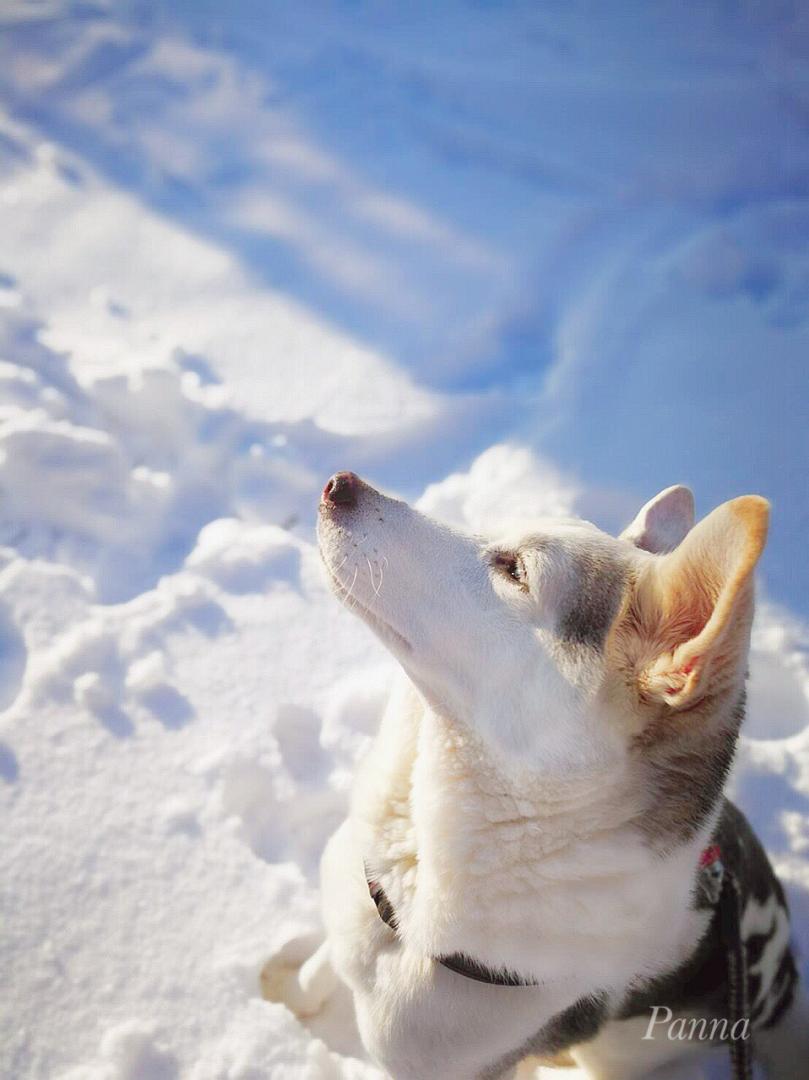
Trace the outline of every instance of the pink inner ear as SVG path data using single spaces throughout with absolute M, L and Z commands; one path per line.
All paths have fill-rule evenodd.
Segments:
M 679 670 L 679 674 L 686 676 L 692 672 L 700 658 L 699 656 L 694 656 L 683 666 Z M 670 696 L 680 692 L 680 688 L 672 688 L 666 689 L 665 693 Z

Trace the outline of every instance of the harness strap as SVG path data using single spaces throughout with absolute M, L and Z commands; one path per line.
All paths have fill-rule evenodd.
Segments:
M 444 967 L 467 978 L 490 985 L 517 987 L 538 986 L 536 982 L 525 980 L 514 974 L 505 970 L 495 971 L 460 952 L 436 957 L 436 961 Z M 395 933 L 398 929 L 398 923 L 394 909 L 381 884 L 377 881 L 369 878 L 366 867 L 366 879 L 370 895 L 380 917 Z
M 737 1022 L 750 1018 L 747 959 L 741 932 L 742 899 L 738 879 L 722 864 L 719 846 L 713 845 L 704 851 L 700 860 L 701 884 L 705 894 L 716 908 L 721 938 L 727 959 L 728 979 L 728 1008 L 731 1034 Z M 461 953 L 438 956 L 436 961 L 449 970 L 470 979 L 491 985 L 518 987 L 537 986 L 536 982 L 523 979 L 505 970 L 495 971 Z M 746 1036 L 728 1041 L 733 1080 L 753 1080 L 751 1042 L 748 1031 Z M 370 895 L 382 920 L 395 932 L 399 929 L 396 913 L 380 882 L 370 879 L 366 868 L 366 879 Z
M 437 957 L 437 961 L 445 968 L 463 976 L 485 984 L 513 987 L 534 987 L 539 986 L 538 982 L 526 980 L 504 969 L 497 971 L 491 969 L 464 954 L 456 953 Z
M 721 935 L 727 959 L 728 977 L 728 998 L 729 1018 L 732 1032 L 736 1023 L 750 1018 L 750 1006 L 748 988 L 747 956 L 741 933 L 741 919 L 742 911 L 741 892 L 735 875 L 725 870 L 718 907 Z M 749 1030 L 741 1039 L 729 1039 L 729 1050 L 733 1080 L 752 1080 L 752 1049 Z

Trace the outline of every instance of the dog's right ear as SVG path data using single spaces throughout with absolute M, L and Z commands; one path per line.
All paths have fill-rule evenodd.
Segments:
M 695 524 L 694 498 L 690 489 L 682 485 L 674 485 L 662 491 L 645 504 L 631 524 L 620 534 L 620 538 L 629 541 L 637 547 L 656 554 L 663 554 L 673 551 L 682 541 Z
M 646 567 L 638 597 L 639 633 L 646 643 L 646 661 L 638 677 L 643 698 L 665 704 L 672 711 L 688 709 L 710 690 L 729 684 L 745 662 L 752 611 L 753 572 L 766 542 L 770 504 L 758 496 L 742 496 L 721 505 L 694 527 L 675 551 Z

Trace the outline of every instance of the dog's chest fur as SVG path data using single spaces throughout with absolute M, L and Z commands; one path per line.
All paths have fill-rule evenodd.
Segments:
M 381 881 L 398 919 L 396 947 L 403 956 L 426 958 L 461 953 L 496 971 L 504 968 L 542 982 L 539 989 L 472 988 L 473 995 L 528 994 L 532 1000 L 514 1054 L 553 1052 L 592 1036 L 609 1020 L 648 1015 L 649 1003 L 721 1015 L 724 962 L 714 931 L 714 913 L 694 892 L 700 852 L 718 834 L 747 881 L 745 921 L 753 961 L 751 999 L 763 1018 L 787 1004 L 795 971 L 786 941 L 777 932 L 787 919 L 782 896 L 764 855 L 745 823 L 744 841 L 738 812 L 721 802 L 691 839 L 665 855 L 650 849 L 633 823 L 638 808 L 629 801 L 627 777 L 617 774 L 596 784 L 588 777 L 522 787 L 511 785 L 485 759 L 469 736 L 433 714 L 412 690 L 402 689 L 394 700 L 360 778 L 353 807 L 370 873 Z M 441 972 L 454 994 L 470 992 L 463 977 Z M 489 1075 L 496 1076 L 512 1054 L 493 1058 Z M 430 980 L 421 987 L 427 999 L 437 991 Z M 765 915 L 771 935 L 763 937 Z
M 491 967 L 564 983 L 572 994 L 620 988 L 638 970 L 658 971 L 681 962 L 705 929 L 706 915 L 692 909 L 693 871 L 713 823 L 709 820 L 691 842 L 665 857 L 649 849 L 631 823 L 638 815 L 624 775 L 589 776 L 519 785 L 492 766 L 470 736 L 425 708 L 415 694 L 397 701 L 382 726 L 376 747 L 362 771 L 353 811 L 366 824 L 369 848 L 364 856 L 374 877 L 380 880 L 397 913 L 401 941 L 415 952 L 429 957 L 461 952 Z
M 616 985 L 641 964 L 648 949 L 650 965 L 677 959 L 703 922 L 687 910 L 692 885 L 690 871 L 698 857 L 702 836 L 670 857 L 660 857 L 641 842 L 630 821 L 638 815 L 623 775 L 582 777 L 517 786 L 489 764 L 469 737 L 426 710 L 420 718 L 417 751 L 411 774 L 411 821 L 419 855 L 415 871 L 394 886 L 398 894 L 403 940 L 429 956 L 465 951 L 492 967 L 568 979 L 572 967 L 590 984 Z

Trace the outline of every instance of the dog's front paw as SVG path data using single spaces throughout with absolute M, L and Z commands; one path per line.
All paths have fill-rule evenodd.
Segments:
M 295 958 L 295 949 L 289 947 L 265 963 L 260 975 L 261 992 L 265 1000 L 282 1003 L 300 1019 L 311 1017 L 319 1012 L 334 990 L 336 978 L 330 962 L 327 943 L 323 943 L 318 950 L 302 963 Z
M 304 990 L 300 983 L 300 967 L 278 962 L 277 958 L 273 958 L 266 963 L 261 972 L 260 979 L 262 997 L 268 1001 L 282 1003 L 299 1018 L 306 1018 L 315 1015 L 323 1004 Z

